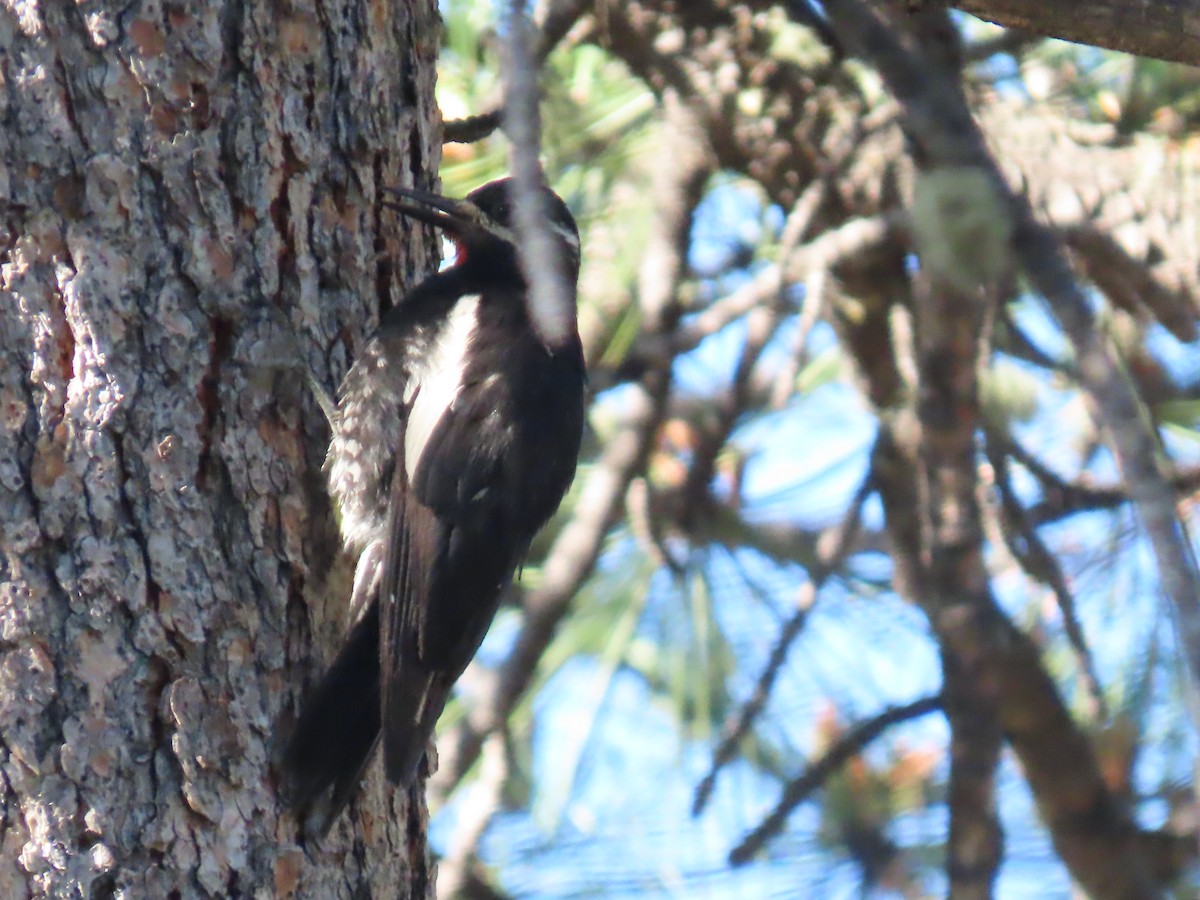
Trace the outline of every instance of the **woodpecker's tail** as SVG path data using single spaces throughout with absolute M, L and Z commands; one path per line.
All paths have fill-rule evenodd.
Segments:
M 281 791 L 309 837 L 323 837 L 355 791 L 380 735 L 379 608 L 374 601 L 353 628 L 328 672 L 306 700 L 300 716 L 285 743 L 277 763 L 281 779 Z
M 386 705 L 383 730 L 385 773 L 391 782 L 407 787 L 415 781 L 420 763 L 424 755 L 448 696 L 449 686 L 444 684 L 445 679 L 415 667 L 401 664 L 399 675 L 387 685 L 384 701 Z

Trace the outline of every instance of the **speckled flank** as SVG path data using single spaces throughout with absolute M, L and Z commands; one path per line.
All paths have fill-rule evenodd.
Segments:
M 387 354 L 383 339 L 377 336 L 370 340 L 343 383 L 341 393 L 356 398 L 340 404 L 327 459 L 330 491 L 339 508 L 342 537 L 348 547 L 359 549 L 383 536 L 387 520 L 387 483 L 391 478 L 394 462 L 390 448 L 398 446 L 402 430 L 402 392 L 406 377 L 403 355 Z M 383 389 L 368 391 L 354 389 L 358 383 L 368 378 L 382 387 L 395 386 L 394 392 Z

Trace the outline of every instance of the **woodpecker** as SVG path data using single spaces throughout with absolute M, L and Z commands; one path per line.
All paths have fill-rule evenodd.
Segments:
M 346 549 L 358 554 L 351 600 L 351 625 L 344 643 L 325 676 L 307 698 L 279 759 L 283 790 L 308 835 L 323 836 L 352 795 L 382 735 L 385 772 L 392 784 L 411 786 L 451 688 L 475 654 L 497 610 L 500 597 L 539 530 L 555 512 L 575 473 L 584 419 L 585 368 L 574 316 L 580 253 L 578 229 L 564 202 L 546 187 L 540 191 L 549 233 L 569 289 L 571 324 L 566 338 L 547 344 L 533 325 L 514 235 L 511 178 L 484 184 L 461 201 L 414 189 L 391 189 L 390 209 L 442 229 L 458 248 L 454 264 L 419 284 L 384 316 L 340 385 L 326 467 Z

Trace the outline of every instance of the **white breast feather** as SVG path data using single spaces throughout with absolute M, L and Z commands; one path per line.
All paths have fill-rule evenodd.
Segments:
M 437 335 L 425 363 L 410 372 L 405 401 L 412 403 L 408 417 L 405 435 L 405 468 L 410 481 L 416 471 L 430 437 L 445 411 L 452 407 L 461 389 L 466 353 L 476 326 L 476 318 L 480 295 L 466 295 L 459 299 L 446 322 Z

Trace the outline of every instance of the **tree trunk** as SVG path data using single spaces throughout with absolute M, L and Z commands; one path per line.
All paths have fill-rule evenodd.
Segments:
M 270 763 L 274 725 L 328 660 L 345 621 L 346 569 L 320 468 L 329 431 L 305 381 L 306 370 L 332 389 L 379 314 L 432 264 L 432 247 L 380 207 L 380 185 L 430 182 L 439 159 L 439 123 L 432 93 L 440 28 L 434 0 L 287 4 L 19 1 L 0 9 L 0 837 L 0 897 L 425 897 L 431 894 L 425 808 L 385 786 L 375 768 L 350 812 L 319 847 L 300 847 L 296 824 L 277 803 Z

